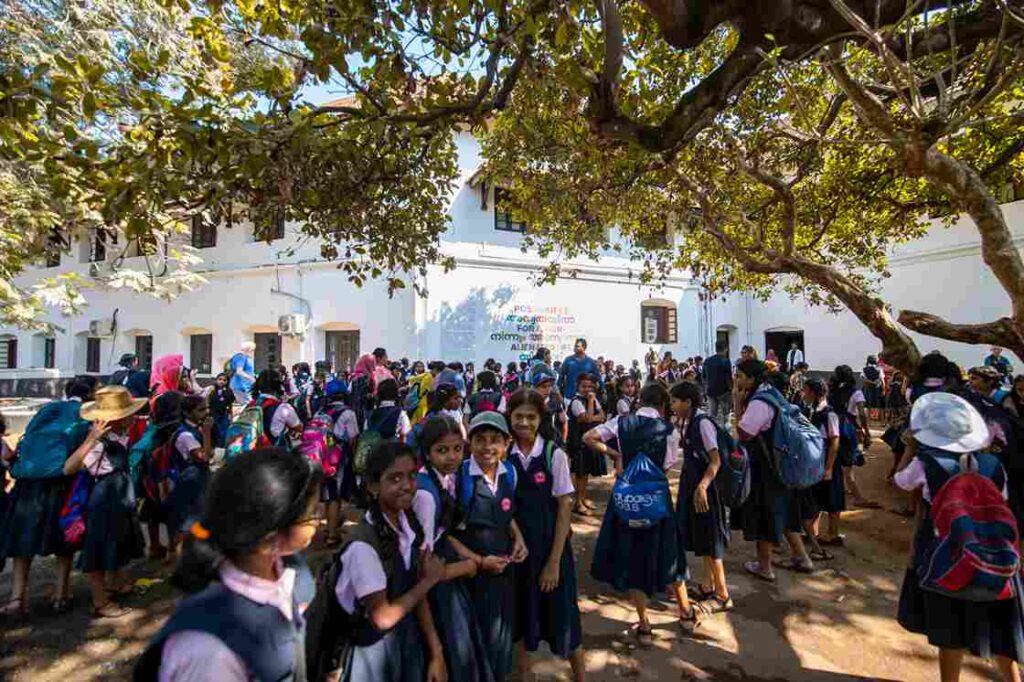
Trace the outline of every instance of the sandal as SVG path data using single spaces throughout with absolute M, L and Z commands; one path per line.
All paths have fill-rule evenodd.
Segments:
M 13 598 L 6 603 L 3 607 L 0 607 L 0 616 L 25 616 L 28 614 L 28 610 L 26 600 L 22 598 Z
M 72 597 L 65 597 L 63 598 L 55 598 L 51 603 L 52 612 L 56 615 L 62 615 L 71 611 L 73 602 Z
M 772 572 L 763 570 L 759 562 L 755 560 L 756 561 L 749 561 L 744 563 L 744 568 L 746 572 L 755 577 L 766 582 L 773 583 L 777 580 Z
M 701 601 L 706 600 L 716 595 L 714 587 L 708 588 L 700 584 L 695 585 L 687 585 L 687 592 L 689 597 L 694 600 Z
M 809 552 L 809 557 L 814 561 L 829 561 L 834 559 L 834 557 L 831 553 L 826 550 L 822 548 L 818 550 L 813 550 Z
M 653 645 L 653 632 L 649 625 L 645 628 L 640 623 L 635 626 L 635 633 L 638 643 L 641 647 L 648 648 Z
M 727 597 L 724 600 L 716 594 L 713 594 L 710 599 L 706 600 L 702 603 L 702 607 L 709 615 L 733 610 L 734 606 L 734 602 L 731 598 Z
M 789 558 L 775 562 L 775 566 L 800 573 L 808 574 L 813 573 L 814 569 L 813 563 L 808 558 L 808 562 L 806 563 L 801 559 L 797 557 L 789 557 Z
M 824 547 L 845 547 L 845 536 L 841 535 L 838 535 L 833 538 L 825 539 L 819 537 L 817 540 L 818 545 Z
M 122 617 L 131 612 L 131 608 L 121 606 L 112 600 L 109 600 L 101 606 L 94 606 L 92 610 L 92 617 L 100 619 L 114 619 Z
M 701 623 L 701 616 L 706 615 L 708 613 L 703 603 L 699 602 L 691 603 L 689 614 L 685 616 L 681 615 L 678 618 L 678 623 L 683 632 L 687 634 L 692 634 Z

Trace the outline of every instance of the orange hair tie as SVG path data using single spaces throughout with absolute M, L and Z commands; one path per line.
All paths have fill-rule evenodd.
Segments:
M 208 540 L 210 537 L 210 533 L 200 522 L 195 521 L 190 528 L 190 532 L 192 536 L 200 540 Z

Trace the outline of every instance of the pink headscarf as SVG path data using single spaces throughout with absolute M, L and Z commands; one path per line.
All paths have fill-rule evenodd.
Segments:
M 182 354 L 162 356 L 154 362 L 150 379 L 151 396 L 154 398 L 168 391 L 177 391 L 184 363 Z
M 377 390 L 378 383 L 383 380 L 393 378 L 387 368 L 378 366 L 376 359 L 372 354 L 367 354 L 359 357 L 351 375 L 353 380 L 363 376 L 368 377 L 370 384 L 371 393 L 375 395 Z

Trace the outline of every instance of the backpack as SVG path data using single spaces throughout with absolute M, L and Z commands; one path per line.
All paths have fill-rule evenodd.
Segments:
M 469 473 L 471 458 L 467 458 L 459 468 L 456 486 L 460 506 L 464 519 L 468 516 L 474 495 L 474 488 L 473 477 Z M 517 488 L 518 478 L 518 473 L 510 458 L 506 458 L 501 463 L 505 468 L 505 475 L 509 477 L 513 491 Z M 548 457 L 548 449 L 546 448 L 544 457 Z M 546 463 L 550 468 L 550 459 L 546 459 Z
M 338 602 L 335 588 L 342 569 L 341 557 L 348 545 L 355 541 L 367 542 L 379 555 L 379 542 L 377 534 L 371 526 L 364 523 L 356 526 L 350 531 L 347 539 L 333 559 L 322 567 L 317 577 L 316 592 L 304 613 L 305 627 L 305 656 L 306 680 L 325 680 L 331 673 L 340 669 L 352 644 L 352 635 L 366 616 L 346 612 Z M 385 574 L 391 569 L 384 566 Z
M 758 392 L 754 397 L 765 402 L 774 408 L 776 414 L 772 429 L 770 443 L 764 442 L 764 434 L 758 436 L 769 455 L 769 460 L 780 482 L 787 487 L 795 489 L 807 488 L 821 481 L 824 476 L 825 453 L 824 440 L 819 431 L 802 413 L 798 407 L 789 402 L 772 386 L 766 390 Z
M 421 390 L 421 382 L 410 382 L 410 386 L 403 402 L 403 409 L 410 414 L 414 413 L 419 407 L 422 401 Z
M 262 396 L 262 400 L 258 403 L 254 400 L 249 403 L 228 427 L 225 438 L 225 459 L 229 460 L 239 455 L 270 444 L 268 425 L 270 420 L 265 418 L 265 412 L 270 407 L 274 407 L 281 402 L 275 398 L 267 396 Z
M 668 517 L 671 513 L 671 500 L 667 477 L 664 472 L 642 451 L 635 456 L 614 484 L 612 498 L 613 511 L 619 520 L 630 528 L 641 529 L 650 528 Z
M 76 476 L 66 496 L 58 517 L 58 521 L 64 541 L 72 547 L 77 548 L 83 541 L 86 528 L 86 518 L 85 511 L 93 485 L 93 478 L 87 470 L 82 470 Z
M 478 392 L 472 395 L 469 400 L 469 404 L 471 412 L 471 418 L 481 413 L 490 411 L 497 412 L 503 398 L 502 392 L 497 390 L 487 389 Z
M 352 398 L 352 405 L 356 412 L 359 423 L 363 423 L 367 415 L 372 409 L 371 402 L 372 396 L 370 378 L 365 374 L 354 379 L 350 386 L 350 391 Z
M 91 426 L 89 422 L 80 418 L 81 403 L 74 401 L 55 401 L 46 404 L 32 417 L 17 447 L 18 456 L 12 468 L 12 475 L 18 479 L 44 479 L 63 475 L 63 466 L 67 458 L 85 439 Z
M 865 380 L 872 385 L 878 384 L 880 377 L 880 372 L 877 366 L 871 365 L 867 365 L 861 370 Z
M 359 476 L 364 472 L 366 463 L 370 455 L 376 446 L 382 442 L 395 439 L 399 420 L 402 413 L 402 408 L 394 406 L 386 408 L 379 408 L 371 413 L 365 429 L 359 436 L 353 463 L 354 472 Z
M 922 589 L 937 592 L 952 598 L 972 602 L 989 602 L 1008 599 L 1014 596 L 1013 579 L 1020 570 L 1019 537 L 1017 521 L 994 481 L 979 472 L 980 465 L 977 456 L 967 454 L 960 456 L 957 473 L 950 474 L 929 452 L 919 452 L 918 456 L 924 465 L 929 487 L 933 491 L 931 515 L 934 524 L 935 536 L 918 567 L 919 583 Z
M 836 412 L 839 422 L 839 456 L 841 467 L 862 466 L 866 463 L 857 434 L 856 426 L 848 413 L 844 410 Z
M 714 480 L 714 484 L 721 500 L 724 505 L 731 508 L 737 508 L 743 506 L 751 490 L 749 455 L 744 446 L 734 439 L 725 428 L 715 423 L 720 461 L 719 468 Z M 693 428 L 699 429 L 699 419 L 711 419 L 706 415 L 700 415 L 694 422 Z
M 329 410 L 317 412 L 306 424 L 297 450 L 322 466 L 325 476 L 331 477 L 336 474 L 341 458 L 341 450 L 335 439 L 333 431 L 335 420 Z

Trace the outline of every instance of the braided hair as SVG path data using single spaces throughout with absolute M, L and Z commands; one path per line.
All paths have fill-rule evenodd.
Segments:
M 429 453 L 434 444 L 449 435 L 456 435 L 461 438 L 461 430 L 458 424 L 448 415 L 436 415 L 427 419 L 419 435 L 418 442 L 422 459 L 429 478 L 439 493 L 441 501 L 441 508 L 438 527 L 453 528 L 460 524 L 458 506 L 454 498 L 441 484 L 436 471 L 429 461 Z
M 368 511 L 373 527 L 377 534 L 380 560 L 386 571 L 392 564 L 399 551 L 399 543 L 396 531 L 384 516 L 378 497 L 371 495 L 365 488 L 371 483 L 379 483 L 385 472 L 400 458 L 407 457 L 416 462 L 416 453 L 412 447 L 404 443 L 392 441 L 381 442 L 374 448 L 367 459 L 366 468 L 363 478 L 363 484 Z M 410 509 L 405 516 L 415 535 L 414 548 L 421 547 L 424 537 L 424 531 L 414 513 Z

